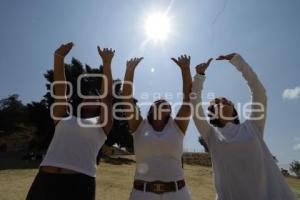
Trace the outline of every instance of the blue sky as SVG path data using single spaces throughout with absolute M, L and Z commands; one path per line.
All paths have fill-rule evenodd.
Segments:
M 55 0 L 47 1 L 33 0 L 21 1 L 1 0 L 0 5 L 0 23 L 1 27 L 0 36 L 0 65 L 1 69 L 0 88 L 0 97 L 3 98 L 13 93 L 18 93 L 25 104 L 31 101 L 39 101 L 46 90 L 43 74 L 52 67 L 53 53 L 56 47 L 65 42 L 72 41 L 76 44 L 67 59 L 68 63 L 71 57 L 75 57 L 84 63 L 96 67 L 101 63 L 95 46 L 99 45 L 116 49 L 116 53 L 113 63 L 113 77 L 123 79 L 125 67 L 125 61 L 132 56 L 144 56 L 145 58 L 136 71 L 135 83 L 137 99 L 142 102 L 141 94 L 148 91 L 151 96 L 155 93 L 174 93 L 181 92 L 182 87 L 180 70 L 170 61 L 170 57 L 186 53 L 192 56 L 192 67 L 210 57 L 216 57 L 220 54 L 238 52 L 244 57 L 257 73 L 267 90 L 268 98 L 268 116 L 265 134 L 265 140 L 273 154 L 277 156 L 281 164 L 286 164 L 295 159 L 300 160 L 300 136 L 299 124 L 300 120 L 300 103 L 299 92 L 292 90 L 293 98 L 282 98 L 285 89 L 292 89 L 300 85 L 300 62 L 299 58 L 300 46 L 300 2 L 296 0 L 281 1 L 277 0 L 246 0 L 242 1 L 234 0 L 160 0 L 152 1 L 130 0 L 99 0 L 81 1 L 67 0 L 63 1 Z M 236 102 L 244 103 L 250 99 L 250 93 L 245 82 L 239 73 L 228 63 L 215 61 L 207 72 L 204 94 L 214 93 L 218 96 L 225 96 Z M 152 42 L 142 45 L 146 38 L 143 26 L 146 16 L 156 12 L 163 12 L 168 8 L 172 29 L 168 39 L 163 43 L 156 44 Z M 193 122 L 190 123 L 185 141 L 185 148 L 191 151 L 203 151 L 197 140 L 198 134 Z M 148 108 L 141 108 L 144 116 Z M 180 98 L 174 98 L 170 102 L 176 102 Z M 150 72 L 153 67 L 155 72 Z

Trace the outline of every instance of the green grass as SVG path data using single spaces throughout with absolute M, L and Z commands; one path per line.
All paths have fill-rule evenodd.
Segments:
M 101 164 L 97 171 L 97 200 L 125 200 L 129 198 L 133 179 L 135 164 L 127 165 L 114 165 L 103 163 Z M 18 169 L 14 170 L 0 170 L 0 200 L 24 200 L 37 171 L 36 169 Z M 203 200 L 211 200 L 215 199 L 215 194 L 213 182 L 212 172 L 211 168 L 201 167 L 199 166 L 185 165 L 185 171 L 187 183 L 193 199 L 196 200 L 200 199 Z M 287 180 L 291 188 L 297 195 L 298 199 L 300 199 L 300 179 L 289 177 Z
M 290 177 L 285 179 L 287 180 L 287 181 L 289 185 L 293 191 L 296 195 L 299 200 L 300 198 L 300 179 L 298 179 L 294 177 Z

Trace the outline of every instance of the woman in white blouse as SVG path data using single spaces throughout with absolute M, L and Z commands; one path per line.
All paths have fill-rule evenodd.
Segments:
M 255 73 L 239 54 L 231 54 L 226 56 L 221 56 L 216 60 L 227 60 L 231 62 L 242 75 L 247 82 L 252 94 L 251 111 L 249 118 L 243 123 L 239 122 L 238 115 L 232 102 L 224 97 L 217 98 L 209 102 L 208 112 L 209 122 L 205 119 L 205 115 L 202 106 L 201 94 L 205 77 L 205 72 L 212 60 L 211 58 L 207 63 L 200 64 L 196 68 L 197 73 L 193 83 L 192 92 L 196 93 L 196 97 L 191 99 L 194 109 L 193 119 L 198 130 L 207 143 L 211 154 L 212 159 L 217 197 L 218 200 L 296 200 L 295 196 L 291 191 L 280 172 L 270 152 L 263 139 L 266 116 L 267 100 L 266 91 Z
M 125 114 L 127 118 L 129 128 L 133 135 L 136 158 L 136 169 L 134 178 L 133 189 L 130 196 L 130 200 L 190 200 L 191 198 L 185 183 L 181 160 L 183 152 L 183 141 L 186 130 L 188 126 L 191 111 L 189 99 L 192 85 L 192 78 L 190 72 L 190 57 L 185 55 L 173 60 L 179 67 L 181 71 L 183 84 L 183 101 L 174 120 L 171 115 L 171 105 L 165 100 L 161 99 L 153 102 L 145 119 L 140 115 L 139 111 L 135 105 L 132 96 L 133 86 L 127 83 L 133 83 L 135 68 L 143 58 L 135 58 L 127 62 L 125 77 L 125 83 L 123 89 L 123 100 L 126 105 Z
M 98 51 L 103 63 L 103 74 L 107 79 L 106 83 L 103 81 L 101 92 L 105 94 L 103 90 L 108 90 L 106 96 L 99 98 L 82 99 L 83 102 L 77 107 L 78 112 L 76 116 L 68 109 L 67 88 L 67 82 L 65 74 L 65 68 L 64 59 L 74 46 L 72 42 L 60 46 L 54 53 L 54 82 L 59 83 L 54 85 L 55 102 L 52 115 L 55 125 L 55 133 L 47 151 L 46 155 L 41 164 L 38 172 L 31 186 L 27 195 L 26 200 L 64 200 L 68 199 L 77 200 L 95 200 L 96 188 L 96 160 L 98 152 L 106 140 L 107 136 L 110 132 L 113 124 L 112 109 L 112 85 L 111 64 L 114 54 L 113 49 L 102 49 L 98 46 Z M 94 96 L 98 94 L 96 89 Z

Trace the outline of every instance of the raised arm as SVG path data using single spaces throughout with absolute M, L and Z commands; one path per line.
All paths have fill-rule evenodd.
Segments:
M 209 65 L 212 60 L 213 59 L 209 59 L 206 63 L 203 63 L 196 66 L 196 70 L 197 74 L 195 75 L 193 84 L 192 85 L 192 90 L 193 98 L 191 98 L 191 102 L 193 106 L 193 119 L 197 129 L 207 143 L 208 143 L 209 134 L 212 127 L 208 122 L 206 119 L 206 116 L 203 110 L 202 93 L 203 86 L 205 79 L 205 72 Z
M 101 105 L 101 111 L 100 122 L 101 124 L 106 121 L 105 125 L 104 125 L 103 129 L 106 135 L 108 135 L 111 131 L 113 125 L 112 106 L 112 79 L 111 64 L 115 51 L 111 49 L 104 48 L 103 51 L 99 46 L 98 48 L 98 52 L 101 58 L 102 58 L 103 66 L 103 75 L 106 77 L 107 81 L 107 85 L 104 84 L 104 81 L 102 81 L 101 90 L 102 95 L 106 89 L 107 91 L 107 95 L 102 99 L 102 103 L 104 103 L 107 109 L 105 110 Z
M 221 56 L 216 60 L 228 60 L 235 66 L 237 70 L 241 72 L 242 75 L 247 82 L 252 94 L 252 103 L 251 108 L 250 119 L 255 124 L 259 131 L 262 137 L 263 137 L 266 118 L 267 102 L 267 98 L 266 91 L 264 87 L 258 78 L 256 74 L 252 69 L 250 66 L 239 54 L 234 53 L 226 56 Z
M 122 92 L 123 100 L 124 104 L 125 116 L 128 120 L 129 129 L 131 133 L 135 132 L 142 121 L 143 119 L 139 112 L 139 111 L 134 102 L 133 97 L 133 87 L 132 89 L 133 84 L 134 74 L 136 66 L 138 65 L 143 58 L 134 58 L 126 62 L 126 70 L 125 74 L 123 87 Z
M 179 59 L 172 58 L 173 61 L 180 67 L 182 75 L 183 87 L 183 101 L 181 106 L 176 116 L 174 121 L 184 134 L 185 134 L 187 128 L 189 123 L 191 113 L 190 96 L 192 84 L 192 81 L 190 69 L 190 56 L 183 55 L 178 58 Z
M 67 105 L 66 90 L 67 86 L 65 75 L 64 60 L 65 57 L 70 51 L 74 45 L 71 41 L 70 43 L 64 44 L 59 47 L 55 52 L 54 57 L 54 92 L 55 96 L 59 97 L 54 99 L 54 103 L 58 105 L 53 107 L 54 123 L 57 124 L 60 118 L 66 117 L 67 113 L 68 106 Z

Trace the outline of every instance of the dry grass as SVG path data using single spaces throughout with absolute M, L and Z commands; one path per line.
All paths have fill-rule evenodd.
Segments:
M 97 200 L 124 200 L 128 199 L 131 189 L 135 164 L 127 165 L 114 165 L 102 163 L 97 172 Z M 4 170 L 0 171 L 0 200 L 22 200 L 24 199 L 29 188 L 37 171 L 33 169 L 26 169 L 22 170 L 18 169 L 19 170 Z M 185 171 L 187 183 L 192 195 L 192 199 L 211 200 L 215 198 L 214 185 L 213 186 L 211 168 L 197 166 L 185 165 Z M 300 200 L 300 180 L 295 178 L 288 178 L 287 180 L 292 188 L 297 194 L 297 195 Z

